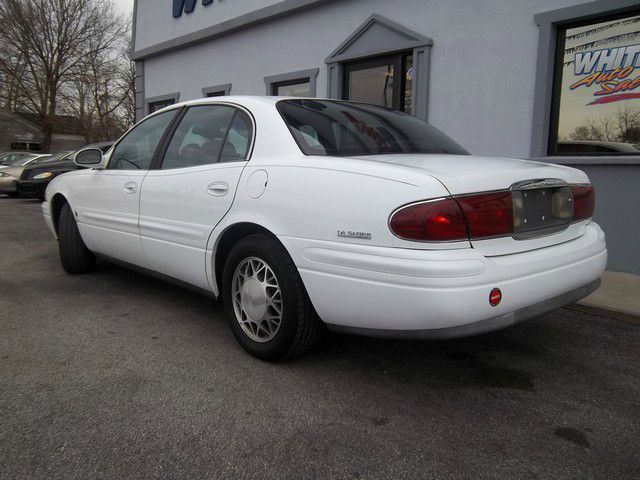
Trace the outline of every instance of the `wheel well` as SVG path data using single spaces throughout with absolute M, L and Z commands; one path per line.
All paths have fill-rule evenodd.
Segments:
M 58 193 L 53 196 L 51 203 L 51 211 L 53 222 L 54 227 L 57 235 L 58 233 L 58 227 L 60 215 L 62 209 L 64 205 L 68 202 L 64 195 Z
M 267 229 L 257 224 L 251 223 L 238 223 L 233 225 L 223 232 L 216 249 L 214 263 L 216 283 L 220 291 L 222 284 L 222 278 L 227 257 L 235 244 L 242 239 L 253 234 L 265 234 L 277 238 L 274 234 Z

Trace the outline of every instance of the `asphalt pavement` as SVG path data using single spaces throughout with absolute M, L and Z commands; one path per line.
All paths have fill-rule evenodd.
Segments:
M 390 341 L 328 334 L 309 355 L 286 364 L 268 364 L 249 357 L 236 343 L 224 319 L 222 309 L 210 299 L 156 279 L 102 262 L 94 274 L 68 276 L 59 265 L 56 243 L 44 225 L 37 200 L 0 198 L 0 477 L 8 479 L 134 478 L 327 479 L 640 479 L 640 324 L 562 310 L 502 331 L 473 338 L 442 342 Z

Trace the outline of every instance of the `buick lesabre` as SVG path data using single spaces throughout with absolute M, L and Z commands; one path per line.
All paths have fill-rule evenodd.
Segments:
M 607 256 L 603 231 L 591 219 L 594 209 L 594 191 L 586 175 L 577 169 L 532 161 L 472 156 L 439 130 L 411 116 L 370 105 L 330 100 L 231 96 L 182 102 L 149 115 L 121 138 L 107 154 L 91 147 L 76 154 L 75 163 L 86 168 L 57 176 L 48 186 L 42 212 L 58 241 L 62 267 L 71 274 L 91 271 L 98 255 L 198 289 L 222 299 L 232 332 L 245 350 L 261 359 L 278 360 L 302 354 L 313 345 L 323 328 L 375 336 L 423 338 L 443 338 L 470 335 L 505 327 L 576 301 L 597 289 Z

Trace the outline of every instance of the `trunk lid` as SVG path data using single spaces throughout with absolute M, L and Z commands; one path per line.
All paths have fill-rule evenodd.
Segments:
M 471 245 L 488 256 L 494 256 L 520 252 L 541 248 L 568 241 L 581 236 L 585 230 L 585 222 L 572 224 L 553 221 L 551 196 L 566 198 L 567 190 L 566 184 L 585 184 L 589 182 L 588 177 L 582 171 L 568 167 L 532 161 L 497 157 L 484 157 L 460 155 L 427 155 L 409 154 L 407 155 L 376 155 L 360 157 L 362 159 L 402 166 L 428 175 L 439 180 L 449 192 L 455 196 L 484 192 L 513 189 L 514 215 L 518 233 L 513 236 L 472 240 Z M 525 218 L 529 225 L 521 225 Z

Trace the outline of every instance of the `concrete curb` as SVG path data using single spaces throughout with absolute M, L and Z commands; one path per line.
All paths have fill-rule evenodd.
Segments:
M 640 325 L 640 315 L 637 315 L 625 312 L 618 311 L 605 308 L 575 303 L 564 307 L 566 309 L 603 317 L 610 319 L 612 319 Z

